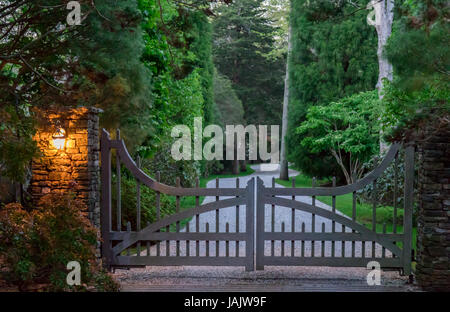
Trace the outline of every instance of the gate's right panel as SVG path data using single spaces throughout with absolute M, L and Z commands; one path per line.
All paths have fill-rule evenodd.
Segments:
M 401 173 L 398 169 L 401 144 L 393 144 L 385 157 L 377 167 L 361 179 L 352 184 L 336 187 L 287 188 L 271 186 L 265 186 L 260 178 L 257 182 L 256 236 L 256 269 L 262 270 L 267 265 L 287 265 L 365 267 L 372 261 L 377 261 L 382 268 L 392 268 L 399 269 L 405 274 L 409 275 L 411 271 L 411 250 L 414 162 L 414 148 L 410 146 L 404 149 L 404 182 L 400 189 L 398 181 Z M 393 171 L 393 182 L 392 206 L 386 207 L 378 204 L 380 198 L 377 191 L 377 181 L 387 169 Z M 372 187 L 372 202 L 359 205 L 357 199 L 357 192 L 368 186 Z M 397 200 L 401 190 L 403 193 L 403 207 L 399 207 Z M 345 196 L 346 201 L 342 202 Z

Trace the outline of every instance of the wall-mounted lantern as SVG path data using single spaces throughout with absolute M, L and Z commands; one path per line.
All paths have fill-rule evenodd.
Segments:
M 53 144 L 56 149 L 60 150 L 64 148 L 65 147 L 66 137 L 66 132 L 64 129 L 60 128 L 53 134 L 52 139 L 53 137 Z

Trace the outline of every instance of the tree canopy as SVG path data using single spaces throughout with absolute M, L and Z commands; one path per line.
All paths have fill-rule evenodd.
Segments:
M 355 13 L 355 7 L 346 1 L 320 1 L 292 0 L 290 21 L 292 29 L 292 53 L 290 58 L 289 123 L 287 142 L 288 160 L 292 162 L 306 174 L 321 176 L 330 176 L 339 172 L 334 159 L 327 153 L 316 153 L 300 145 L 305 136 L 295 130 L 305 119 L 309 107 L 316 105 L 326 105 L 339 99 L 363 91 L 374 90 L 377 78 L 378 70 L 376 50 L 377 44 L 376 33 L 366 22 L 367 11 L 361 9 Z M 322 162 L 315 161 L 319 156 Z
M 217 16 L 214 20 L 213 47 L 214 62 L 219 72 L 231 80 L 233 88 L 244 106 L 244 116 L 247 124 L 280 124 L 281 118 L 281 106 L 283 94 L 283 82 L 280 78 L 284 76 L 284 57 L 269 57 L 275 48 L 275 36 L 277 29 L 266 15 L 267 11 L 262 5 L 262 0 L 249 1 L 245 0 L 237 0 L 228 6 L 220 6 L 217 10 Z

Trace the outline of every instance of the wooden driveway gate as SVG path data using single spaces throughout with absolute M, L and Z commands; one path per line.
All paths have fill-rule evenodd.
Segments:
M 289 188 L 276 188 L 273 179 L 271 187 L 266 187 L 260 178 L 251 178 L 245 188 L 239 188 L 239 178 L 235 188 L 219 188 L 217 179 L 215 188 L 198 188 L 183 188 L 178 185 L 174 187 L 159 183 L 159 177 L 152 179 L 140 169 L 140 161 L 135 162 L 130 156 L 118 131 L 116 140 L 111 139 L 109 133 L 103 130 L 101 140 L 101 165 L 102 199 L 101 203 L 102 251 L 105 266 L 109 268 L 154 265 L 169 266 L 178 265 L 225 266 L 244 266 L 247 271 L 262 270 L 264 266 L 273 265 L 366 267 L 370 261 L 377 261 L 382 268 L 398 269 L 405 275 L 411 275 L 411 247 L 414 167 L 414 147 L 405 147 L 405 167 L 403 225 L 402 233 L 398 231 L 398 204 L 394 201 L 392 232 L 387 233 L 385 224 L 377 229 L 376 216 L 377 205 L 376 181 L 390 165 L 394 165 L 394 198 L 398 196 L 398 158 L 401 148 L 401 144 L 393 144 L 378 167 L 361 179 L 350 185 L 335 187 Z M 136 221 L 133 230 L 130 222 L 122 225 L 121 186 L 121 163 L 125 166 L 137 181 L 136 190 L 137 199 L 135 210 Z M 357 207 L 356 192 L 371 183 L 374 190 L 371 228 L 357 222 Z M 156 221 L 141 228 L 141 188 L 142 184 L 155 192 Z M 336 210 L 337 196 L 351 193 L 353 197 L 352 217 L 348 217 Z M 176 196 L 176 214 L 161 217 L 160 198 L 161 194 Z M 225 229 L 220 230 L 219 211 L 226 208 L 235 210 L 234 226 L 227 223 Z M 116 150 L 115 199 L 113 210 L 112 191 L 111 152 Z M 195 197 L 195 208 L 180 211 L 180 199 L 187 196 Z M 215 212 L 215 225 L 208 223 L 202 225 L 200 215 Z M 317 201 L 317 196 L 332 196 L 331 209 Z M 280 209 L 290 209 L 289 220 L 283 220 L 277 212 Z M 200 196 L 215 196 L 215 201 L 200 204 Z M 185 228 L 181 228 L 180 221 L 192 218 Z M 216 252 L 210 253 L 211 242 Z

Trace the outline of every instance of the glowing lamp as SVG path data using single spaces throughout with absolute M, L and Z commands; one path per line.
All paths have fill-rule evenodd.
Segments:
M 60 128 L 61 129 L 58 129 L 56 133 L 52 135 L 53 141 L 53 145 L 59 150 L 63 149 L 65 145 L 66 137 L 66 133 L 64 129 Z

